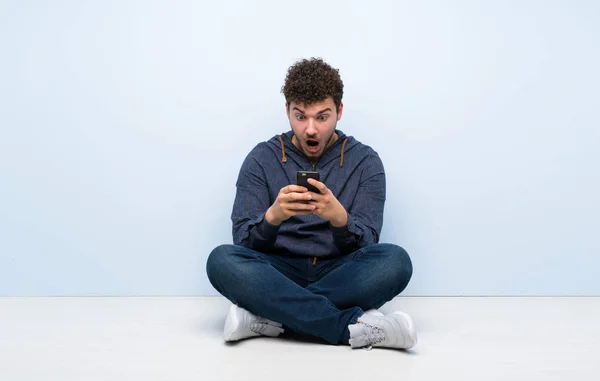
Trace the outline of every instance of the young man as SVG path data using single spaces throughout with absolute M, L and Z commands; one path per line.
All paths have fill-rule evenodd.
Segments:
M 288 71 L 282 91 L 286 100 L 286 111 L 292 130 L 257 145 L 248 155 L 242 165 L 236 185 L 237 189 L 232 215 L 234 245 L 222 245 L 213 250 L 207 261 L 207 274 L 213 286 L 233 303 L 226 319 L 223 335 L 228 342 L 261 335 L 275 337 L 284 331 L 284 327 L 296 332 L 321 338 L 332 344 L 350 344 L 352 348 L 379 346 L 397 348 L 411 348 L 418 342 L 411 318 L 403 312 L 395 312 L 386 316 L 376 310 L 405 289 L 412 275 L 412 263 L 406 251 L 399 246 L 379 243 L 386 194 L 383 164 L 374 150 L 335 128 L 342 115 L 343 83 L 337 71 L 322 60 L 313 59 L 296 62 Z M 296 185 L 297 171 L 319 171 L 321 181 L 308 180 L 319 192 L 311 192 L 305 187 Z

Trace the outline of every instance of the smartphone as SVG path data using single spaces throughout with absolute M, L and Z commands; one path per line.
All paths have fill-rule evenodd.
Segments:
M 316 179 L 314 180 L 320 181 L 320 176 L 319 172 L 311 171 L 297 171 L 297 185 L 305 187 L 311 192 L 320 193 L 319 189 L 312 185 L 308 183 L 308 179 L 311 178 Z

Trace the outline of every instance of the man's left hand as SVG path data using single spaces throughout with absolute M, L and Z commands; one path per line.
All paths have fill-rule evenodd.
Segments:
M 323 183 L 309 177 L 308 182 L 312 185 L 319 189 L 320 193 L 313 193 L 313 199 L 309 202 L 317 207 L 313 212 L 313 213 L 321 218 L 330 222 L 333 227 L 341 227 L 347 225 L 348 217 L 346 210 L 329 189 Z

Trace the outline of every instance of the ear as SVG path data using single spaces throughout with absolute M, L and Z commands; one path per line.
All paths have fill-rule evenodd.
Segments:
M 339 121 L 341 119 L 343 111 L 343 104 L 341 101 L 338 112 L 337 113 L 337 120 Z
M 285 106 L 286 114 L 289 120 L 290 116 L 290 112 L 288 103 L 286 101 Z

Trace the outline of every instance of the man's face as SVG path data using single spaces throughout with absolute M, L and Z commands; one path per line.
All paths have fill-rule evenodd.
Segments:
M 310 160 L 317 160 L 324 152 L 331 140 L 333 136 L 337 123 L 341 118 L 342 114 L 343 104 L 340 104 L 339 112 L 336 112 L 336 107 L 332 97 L 329 97 L 323 101 L 312 104 L 308 106 L 292 102 L 288 105 L 286 102 L 286 110 L 291 127 L 296 138 L 298 147 Z

